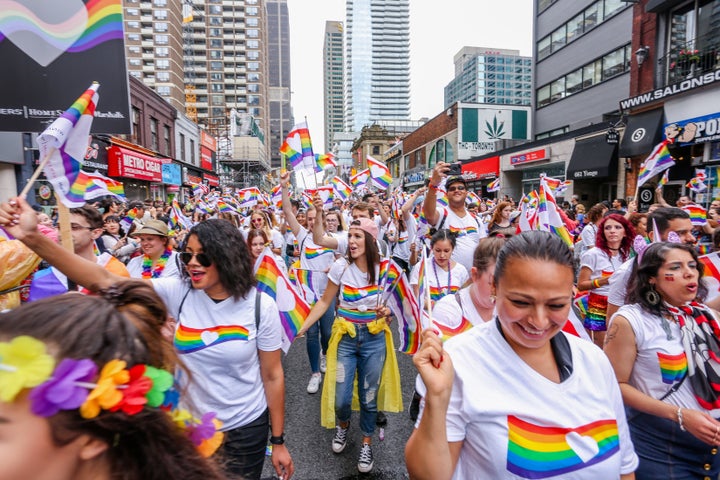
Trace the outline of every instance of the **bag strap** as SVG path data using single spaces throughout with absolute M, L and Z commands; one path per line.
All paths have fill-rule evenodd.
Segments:
M 182 299 L 179 307 L 177 316 L 176 321 L 180 322 L 180 317 L 183 306 L 188 295 L 192 289 L 193 288 L 189 288 L 185 293 Z
M 256 330 L 259 331 L 260 317 L 260 307 L 261 309 L 260 301 L 261 293 L 257 290 L 256 289 L 255 302 L 255 320 Z
M 447 209 L 444 209 L 444 213 L 440 223 L 437 229 L 436 230 L 438 231 L 442 229 L 447 218 L 449 213 Z
M 687 369 L 679 382 L 674 385 L 660 398 L 658 399 L 661 401 L 665 399 L 678 390 L 688 376 L 688 374 Z

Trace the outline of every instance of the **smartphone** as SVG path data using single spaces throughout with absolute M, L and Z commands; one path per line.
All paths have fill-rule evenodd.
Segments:
M 461 163 L 460 162 L 456 162 L 451 164 L 448 172 L 448 176 L 458 176 L 462 175 Z

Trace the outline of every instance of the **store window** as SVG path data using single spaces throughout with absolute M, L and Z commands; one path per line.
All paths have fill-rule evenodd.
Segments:
M 151 148 L 155 151 L 159 151 L 158 136 L 158 120 L 150 116 L 150 134 Z

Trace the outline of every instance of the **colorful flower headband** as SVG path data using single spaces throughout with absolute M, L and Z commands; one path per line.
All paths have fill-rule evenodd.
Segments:
M 223 434 L 217 430 L 222 425 L 215 417 L 215 413 L 207 413 L 200 419 L 195 418 L 186 410 L 177 408 L 179 394 L 174 388 L 174 379 L 172 374 L 164 370 L 142 364 L 127 369 L 126 361 L 115 359 L 110 361 L 98 372 L 98 366 L 90 359 L 63 359 L 56 366 L 56 360 L 48 354 L 44 343 L 30 336 L 18 336 L 7 342 L 0 342 L 0 402 L 12 402 L 22 389 L 30 389 L 31 412 L 42 417 L 50 417 L 62 410 L 78 410 L 84 419 L 94 419 L 104 410 L 132 415 L 139 413 L 146 407 L 159 408 L 168 412 L 175 423 L 182 428 L 201 454 L 209 457 L 222 443 Z

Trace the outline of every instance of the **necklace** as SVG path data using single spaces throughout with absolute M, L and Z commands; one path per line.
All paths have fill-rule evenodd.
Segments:
M 142 270 L 142 278 L 144 279 L 159 278 L 163 271 L 171 254 L 171 250 L 167 248 L 163 253 L 159 259 L 158 259 L 154 268 L 152 266 L 152 259 L 147 255 L 143 255 Z
M 443 287 L 441 288 L 438 275 L 437 268 L 437 263 L 433 257 L 433 269 L 435 277 L 437 288 L 438 286 L 439 295 L 437 299 L 438 300 L 449 293 L 451 289 L 451 260 L 448 261 L 448 274 L 447 287 Z

